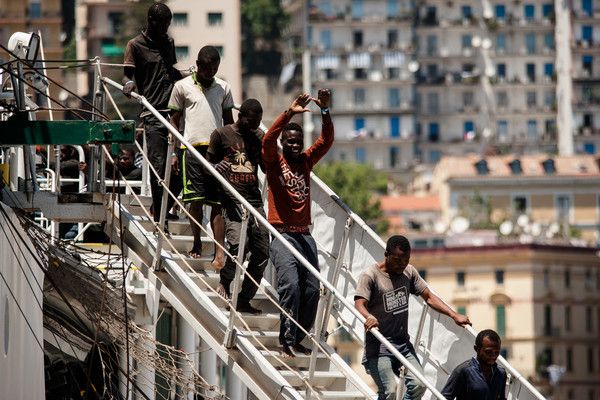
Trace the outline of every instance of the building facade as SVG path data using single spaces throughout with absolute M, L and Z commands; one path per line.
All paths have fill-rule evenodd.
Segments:
M 557 90 L 555 5 L 553 1 L 542 0 L 482 2 L 476 1 L 431 0 L 414 3 L 401 0 L 317 0 L 306 10 L 301 0 L 286 0 L 285 4 L 293 19 L 286 39 L 287 61 L 299 60 L 305 42 L 311 51 L 311 78 L 313 87 L 326 86 L 334 88 L 334 110 L 340 139 L 332 153 L 334 159 L 370 163 L 381 169 L 398 170 L 418 162 L 435 163 L 445 154 L 483 153 L 491 144 L 497 153 L 509 150 L 524 152 L 557 151 Z M 568 42 L 573 66 L 571 73 L 574 147 L 577 153 L 597 153 L 600 143 L 600 45 L 600 5 L 597 0 L 572 1 Z

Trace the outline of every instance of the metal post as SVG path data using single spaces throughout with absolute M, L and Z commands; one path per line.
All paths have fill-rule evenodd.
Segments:
M 305 0 L 303 4 L 303 19 L 304 23 L 303 30 L 303 41 L 304 48 L 302 56 L 302 70 L 303 92 L 307 93 L 311 93 L 312 86 L 311 81 L 311 56 L 309 38 L 309 9 L 309 0 Z M 303 114 L 304 149 L 309 148 L 312 142 L 312 133 L 314 129 L 314 125 L 312 121 L 312 115 L 309 111 Z
M 416 336 L 415 337 L 415 345 L 418 346 L 421 340 L 421 338 L 424 327 L 425 320 L 429 307 L 427 304 L 424 304 L 420 318 L 419 324 Z
M 235 340 L 234 330 L 235 316 L 235 310 L 237 306 L 238 295 L 242 273 L 245 272 L 244 261 L 245 246 L 246 242 L 249 214 L 245 207 L 242 206 L 242 222 L 238 249 L 238 253 L 236 257 L 237 264 L 231 298 L 231 304 L 230 317 L 228 323 L 228 327 L 225 333 L 224 342 L 225 347 L 232 348 Z
M 169 140 L 164 176 L 164 180 L 162 177 L 158 177 L 159 183 L 163 186 L 163 190 L 160 210 L 160 214 L 157 230 L 164 229 L 166 218 L 167 206 L 169 195 L 167 188 L 169 187 L 170 183 L 171 168 L 170 155 L 173 151 L 174 147 L 172 140 Z M 153 267 L 155 271 L 160 270 L 161 259 L 161 255 L 163 244 L 163 237 L 159 234 L 157 237 L 157 245 L 153 262 Z M 156 208 L 154 208 L 153 212 L 157 212 Z
M 405 386 L 406 370 L 405 366 L 401 366 L 399 374 L 398 384 L 396 390 L 396 394 L 395 399 L 398 400 L 402 400 L 405 390 Z

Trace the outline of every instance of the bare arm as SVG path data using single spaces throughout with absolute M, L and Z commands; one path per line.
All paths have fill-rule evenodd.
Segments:
M 224 126 L 225 125 L 233 124 L 234 122 L 232 108 L 227 108 L 229 109 L 224 109 L 222 114 Z
M 122 91 L 126 96 L 130 96 L 131 92 L 135 90 L 136 89 L 136 85 L 134 81 L 134 76 L 135 68 L 131 66 L 125 66 L 124 69 L 124 76 L 122 81 L 123 87 Z
M 355 297 L 355 307 L 359 312 L 366 320 L 364 326 L 367 331 L 371 329 L 379 326 L 379 322 L 374 316 L 370 314 L 367 308 L 368 300 L 362 297 Z
M 436 295 L 429 290 L 427 287 L 421 294 L 421 296 L 430 307 L 439 312 L 448 316 L 453 319 L 456 324 L 460 326 L 471 325 L 471 323 L 468 317 L 457 313 L 453 310 L 447 305 Z

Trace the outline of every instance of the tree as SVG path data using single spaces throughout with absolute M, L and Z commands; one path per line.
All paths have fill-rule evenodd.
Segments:
M 279 74 L 281 63 L 281 43 L 282 33 L 290 18 L 284 11 L 279 0 L 243 0 L 241 8 L 242 32 L 243 36 L 242 51 L 242 61 L 246 74 L 259 74 L 272 76 Z
M 314 172 L 357 214 L 379 234 L 385 233 L 388 228 L 388 221 L 384 219 L 379 200 L 375 198 L 375 194 L 385 194 L 387 190 L 387 177 L 382 173 L 375 170 L 370 166 L 362 164 L 343 162 L 332 162 L 334 163 L 316 165 Z

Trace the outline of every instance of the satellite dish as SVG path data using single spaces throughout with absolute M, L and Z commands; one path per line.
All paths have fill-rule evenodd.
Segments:
M 482 42 L 482 41 L 481 37 L 477 36 L 473 36 L 471 41 L 471 45 L 474 47 L 478 47 L 481 46 Z
M 446 224 L 445 223 L 441 221 L 437 221 L 434 225 L 434 230 L 436 233 L 441 234 L 445 232 L 447 228 Z
M 408 70 L 412 73 L 418 71 L 420 66 L 418 62 L 413 60 L 408 63 Z
M 534 222 L 536 223 L 531 224 L 531 234 L 534 236 L 540 236 L 542 233 L 542 227 L 540 223 Z
M 517 225 L 521 227 L 521 228 L 525 228 L 529 223 L 529 217 L 525 214 L 521 214 L 517 219 Z
M 552 222 L 549 227 L 549 232 L 553 233 L 551 234 L 555 234 L 559 233 L 560 229 L 560 225 L 556 222 Z
M 511 234 L 513 230 L 514 227 L 512 221 L 508 220 L 503 222 L 502 222 L 499 227 L 499 230 L 502 235 L 507 236 Z
M 24 58 L 30 61 L 34 61 L 37 59 L 39 46 L 40 42 L 40 37 L 35 33 L 15 32 L 10 36 L 8 43 L 8 49 L 13 52 L 16 56 L 20 58 Z
M 468 230 L 468 229 L 470 225 L 469 221 L 466 218 L 462 217 L 456 217 L 451 221 L 450 226 L 450 230 L 454 233 L 463 233 Z

